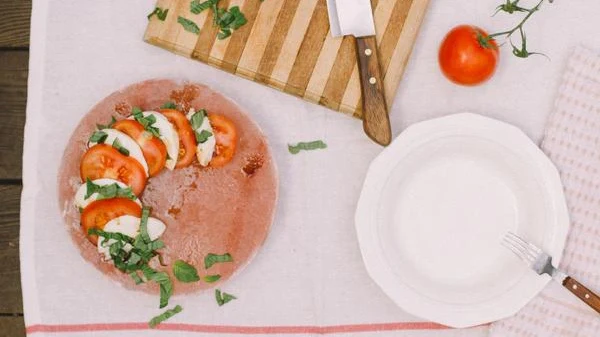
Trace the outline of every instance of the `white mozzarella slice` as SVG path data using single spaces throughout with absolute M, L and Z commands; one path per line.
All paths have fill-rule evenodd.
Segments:
M 177 132 L 175 127 L 169 121 L 165 116 L 158 112 L 152 111 L 146 111 L 142 113 L 145 118 L 151 115 L 155 117 L 156 121 L 152 126 L 158 129 L 160 136 L 160 140 L 165 144 L 167 151 L 168 157 L 165 166 L 172 171 L 175 167 L 179 154 L 179 136 Z M 135 119 L 132 115 L 129 119 Z
M 112 145 L 117 138 L 121 146 L 129 151 L 129 156 L 137 160 L 141 164 L 144 169 L 146 176 L 148 176 L 148 166 L 140 146 L 138 145 L 136 141 L 124 133 L 114 129 L 104 129 L 99 131 L 106 133 L 107 137 L 103 144 Z M 91 142 L 91 140 L 88 144 L 89 148 L 97 144 L 97 142 Z
M 196 154 L 200 165 L 205 166 L 209 164 L 212 159 L 214 152 L 216 144 L 216 138 L 214 137 L 214 133 L 208 117 L 205 117 L 202 122 L 201 126 L 193 130 L 197 133 L 200 133 L 204 130 L 212 134 L 202 143 L 197 143 L 197 149 Z M 196 112 L 192 107 L 186 116 L 191 124 L 192 117 Z
M 84 182 L 79 188 L 76 193 L 74 197 L 74 203 L 77 208 L 83 209 L 93 202 L 97 200 L 100 195 L 96 192 L 92 194 L 86 199 L 85 197 L 88 193 L 87 184 Z M 91 181 L 96 185 L 100 186 L 104 186 L 111 185 L 116 183 L 120 188 L 127 188 L 127 185 L 119 181 L 113 179 L 107 178 L 103 178 Z M 137 204 L 141 206 L 141 203 L 137 197 L 134 200 Z

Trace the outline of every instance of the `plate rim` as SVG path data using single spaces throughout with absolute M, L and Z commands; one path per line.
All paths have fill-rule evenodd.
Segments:
M 469 112 L 462 112 L 417 123 L 410 126 L 397 137 L 392 144 L 373 160 L 367 172 L 355 214 L 355 227 L 364 264 L 369 275 L 388 296 L 402 309 L 412 314 L 449 326 L 459 328 L 473 326 L 497 320 L 513 315 L 539 293 L 551 278 L 532 274 L 518 284 L 529 283 L 521 286 L 523 294 L 518 298 L 503 298 L 501 303 L 486 301 L 476 304 L 458 306 L 435 301 L 422 295 L 396 278 L 389 276 L 393 274 L 386 264 L 382 249 L 377 243 L 379 239 L 374 228 L 379 225 L 375 219 L 379 211 L 378 196 L 382 191 L 377 181 L 388 179 L 392 173 L 391 167 L 395 167 L 404 158 L 397 153 L 407 154 L 420 147 L 419 145 L 440 137 L 445 131 L 450 130 L 449 134 L 456 134 L 456 128 L 467 132 L 475 128 L 489 130 L 489 139 L 499 139 L 504 141 L 508 149 L 516 153 L 526 152 L 532 159 L 531 164 L 535 164 L 535 170 L 540 172 L 547 196 L 554 211 L 552 218 L 554 227 L 544 234 L 551 254 L 556 265 L 560 262 L 569 227 L 569 218 L 561 180 L 557 168 L 535 143 L 518 128 L 505 122 Z M 510 145 L 518 146 L 517 150 Z

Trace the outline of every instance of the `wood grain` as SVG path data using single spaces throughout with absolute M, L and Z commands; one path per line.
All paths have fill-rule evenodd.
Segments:
M 16 337 L 25 336 L 25 329 L 23 317 L 19 315 L 20 316 L 0 316 L 0 337 Z
M 600 297 L 592 291 L 576 280 L 568 276 L 563 282 L 563 286 L 569 290 L 570 292 L 574 294 L 585 303 L 597 312 L 600 313 Z
M 271 0 L 267 1 L 247 0 L 221 0 L 220 7 L 224 8 L 227 4 L 240 6 L 248 19 L 248 24 L 237 31 L 226 41 L 214 41 L 216 30 L 209 17 L 205 22 L 177 0 L 158 0 L 164 8 L 174 8 L 177 14 L 204 23 L 199 36 L 185 34 L 186 40 L 168 32 L 181 30 L 173 20 L 150 20 L 145 36 L 147 42 L 206 63 L 221 69 L 272 87 L 358 118 L 362 117 L 361 89 L 359 80 L 354 37 L 350 36 L 333 38 L 330 33 L 325 0 Z M 382 66 L 383 84 L 388 102 L 392 102 L 429 0 L 371 0 Z M 189 38 L 197 38 L 193 48 L 189 47 Z
M 0 134 L 0 181 L 5 180 L 13 180 L 21 178 L 21 174 L 23 138 L 23 131 L 25 120 L 25 112 L 27 93 L 28 60 L 29 56 L 28 51 L 2 51 L 0 54 L 0 101 L 4 105 L 0 111 L 0 120 L 2 124 L 2 131 Z
M 2 261 L 2 266 L 0 270 L 0 310 L 0 314 L 5 314 L 22 313 L 23 309 L 21 295 L 19 257 L 19 215 L 21 186 L 17 185 L 12 186 L 0 185 L 0 218 L 0 261 Z
M 363 126 L 366 133 L 370 138 L 379 144 L 386 146 L 391 142 L 391 131 L 386 100 L 384 95 L 383 78 L 380 67 L 377 49 L 377 42 L 375 37 L 361 37 L 356 39 L 356 47 L 362 93 L 363 111 Z
M 0 20 L 0 48 L 4 48 L 8 47 L 13 48 L 27 48 L 29 45 L 29 33 L 31 6 L 31 0 L 2 0 L 0 3 L 0 13 L 2 13 L 2 20 Z

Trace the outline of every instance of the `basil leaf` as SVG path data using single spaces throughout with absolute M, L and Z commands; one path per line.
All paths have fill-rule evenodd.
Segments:
M 138 107 L 136 111 L 134 107 L 134 111 L 133 113 L 134 119 L 142 125 L 146 131 L 150 132 L 152 135 L 158 138 L 160 137 L 160 133 L 158 128 L 152 126 L 156 121 L 156 117 L 153 115 L 149 115 L 145 117 L 144 118 L 143 112 Z
M 111 128 L 116 121 L 115 117 L 113 116 L 111 116 L 111 120 L 107 125 L 97 124 L 96 125 L 99 130 L 108 129 L 106 128 Z
M 95 131 L 92 135 L 89 140 L 91 143 L 95 143 L 102 144 L 104 143 L 108 136 L 108 134 L 102 131 Z
M 195 267 L 181 260 L 176 260 L 173 265 L 173 273 L 177 280 L 184 283 L 188 283 L 195 282 L 200 280 L 200 278 Z
M 142 283 L 144 283 L 143 279 L 138 275 L 136 271 L 133 271 L 129 273 L 129 275 L 134 281 L 136 285 L 138 285 Z
M 149 322 L 148 324 L 150 328 L 154 328 L 161 323 L 167 320 L 182 311 L 182 307 L 180 305 L 176 305 L 173 309 L 169 309 L 157 316 L 152 318 Z
M 231 300 L 238 299 L 235 296 L 224 292 L 223 293 L 218 289 L 216 289 L 215 292 L 215 297 L 217 302 L 219 306 L 221 306 L 231 301 Z
M 162 308 L 169 304 L 168 303 L 168 302 L 172 294 L 173 289 L 173 285 L 171 280 L 166 275 L 167 279 L 165 281 L 161 281 L 159 284 L 160 292 L 160 303 L 159 308 Z
M 97 228 L 90 228 L 88 231 L 88 235 L 96 235 L 104 238 L 108 240 L 108 239 L 112 239 L 114 240 L 132 244 L 134 243 L 134 238 L 128 236 L 124 234 L 115 232 L 106 232 Z
M 323 149 L 327 148 L 327 145 L 321 140 L 315 140 L 317 141 L 305 142 L 300 142 L 295 145 L 288 145 L 288 149 L 291 154 L 297 154 L 302 150 L 308 151 L 311 150 L 319 149 Z
M 217 38 L 220 40 L 223 40 L 231 36 L 231 30 L 226 28 L 222 28 L 220 32 L 217 34 Z
M 184 29 L 185 30 L 194 34 L 198 35 L 200 31 L 200 28 L 194 22 L 183 17 L 179 16 L 177 20 L 179 24 L 181 24 Z
M 239 6 L 234 6 L 229 9 L 229 12 L 233 15 L 234 19 L 230 24 L 231 28 L 236 30 L 247 23 L 247 20 L 242 12 L 240 11 Z
M 88 178 L 86 178 L 86 193 L 84 197 L 84 200 L 86 200 L 90 198 L 97 190 L 99 186 L 95 184 Z
M 215 274 L 217 275 L 207 275 L 203 277 L 203 280 L 208 283 L 213 283 L 217 281 L 221 278 L 221 275 Z
M 193 0 L 190 4 L 190 11 L 194 14 L 198 14 L 207 9 L 208 9 L 215 4 L 217 4 L 219 0 L 209 0 L 201 2 L 200 0 Z
M 132 110 L 132 114 L 136 119 L 139 118 L 143 117 L 143 110 L 139 107 L 133 107 Z
M 201 109 L 193 114 L 191 118 L 191 125 L 194 130 L 195 130 L 199 129 L 202 125 L 205 117 L 206 117 L 206 111 L 205 109 Z
M 200 132 L 195 131 L 194 130 L 197 143 L 201 144 L 206 142 L 212 135 L 214 134 L 206 130 L 203 130 Z
M 142 208 L 141 220 L 140 225 L 140 234 L 139 234 L 141 238 L 144 243 L 150 243 L 151 241 L 150 237 L 149 236 L 147 228 L 147 224 L 150 212 L 150 208 L 146 206 Z
M 147 17 L 149 21 L 152 18 L 155 14 L 160 21 L 165 21 L 166 18 L 169 11 L 169 9 L 167 9 L 163 10 L 162 8 L 158 7 L 156 7 L 153 12 L 151 12 Z
M 228 253 L 221 255 L 214 254 L 212 253 L 208 253 L 204 259 L 205 269 L 208 269 L 215 264 L 218 263 L 232 262 L 233 260 L 232 256 Z
M 175 103 L 171 102 L 167 102 L 165 103 L 159 108 L 164 109 L 177 109 L 177 105 Z
M 123 147 L 118 138 L 115 138 L 113 142 L 112 146 L 116 149 L 122 154 L 126 156 L 129 156 L 129 150 Z

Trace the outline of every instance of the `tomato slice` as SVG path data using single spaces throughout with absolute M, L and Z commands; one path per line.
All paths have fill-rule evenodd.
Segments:
M 126 198 L 114 198 L 110 199 L 104 199 L 95 201 L 89 204 L 83 211 L 81 215 L 81 226 L 85 234 L 90 242 L 97 246 L 98 235 L 88 235 L 88 230 L 94 228 L 102 230 L 109 221 L 118 217 L 125 215 L 129 215 L 137 217 L 141 217 L 142 209 L 138 204 L 131 200 Z
M 103 178 L 111 178 L 122 182 L 131 187 L 134 194 L 139 196 L 145 188 L 147 178 L 143 167 L 136 159 L 124 155 L 112 146 L 104 144 L 97 144 L 89 149 L 83 156 L 80 166 L 80 175 L 83 182 L 88 178 L 92 180 Z
M 143 155 L 148 164 L 149 172 L 149 176 L 154 176 L 160 172 L 165 166 L 167 158 L 167 152 L 165 144 L 161 140 L 145 130 L 142 124 L 134 120 L 129 120 L 121 120 L 113 124 L 112 128 L 120 131 L 126 134 L 135 140 L 137 144 L 141 147 Z
M 237 144 L 237 131 L 235 126 L 231 120 L 224 116 L 220 115 L 210 114 L 209 119 L 215 136 L 216 144 L 215 152 L 209 166 L 216 167 L 220 167 L 224 166 L 230 162 L 234 156 Z
M 182 168 L 191 165 L 195 158 L 196 152 L 196 140 L 195 135 L 190 123 L 185 115 L 180 111 L 172 109 L 161 109 L 160 111 L 175 127 L 179 135 L 180 142 L 179 147 L 179 154 L 175 168 Z

